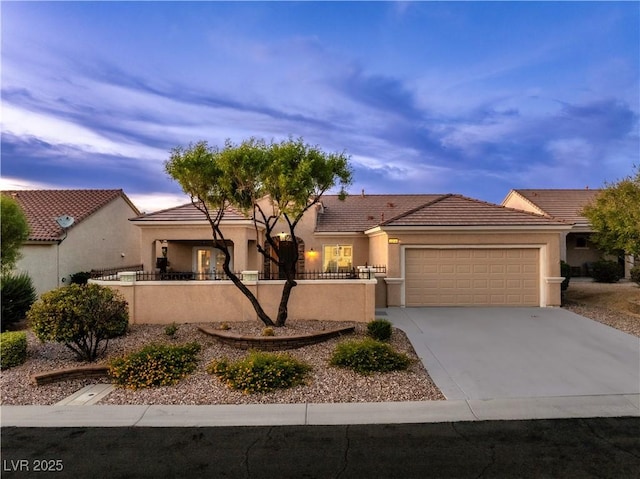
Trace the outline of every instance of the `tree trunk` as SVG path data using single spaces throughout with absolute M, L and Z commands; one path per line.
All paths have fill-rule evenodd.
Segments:
M 283 289 L 279 306 L 278 311 L 276 322 L 276 326 L 279 327 L 285 326 L 286 321 L 288 316 L 288 303 L 292 289 L 297 286 L 297 282 L 290 276 L 285 283 Z
M 223 269 L 227 275 L 238 289 L 247 297 L 251 303 L 259 319 L 267 326 L 276 326 L 270 317 L 266 313 L 261 306 L 259 302 L 255 296 L 237 276 L 227 267 L 223 264 Z

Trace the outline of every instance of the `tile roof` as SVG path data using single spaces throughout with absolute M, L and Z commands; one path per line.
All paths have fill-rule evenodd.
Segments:
M 601 190 L 581 189 L 516 189 L 512 190 L 524 198 L 530 203 L 535 206 L 545 214 L 551 217 L 575 223 L 588 224 L 586 218 L 580 213 L 584 206 L 593 200 L 594 198 Z
M 138 210 L 133 205 L 121 189 L 100 190 L 92 189 L 84 189 L 80 190 L 3 190 L 1 194 L 13 197 L 19 203 L 23 210 L 30 228 L 29 241 L 55 241 L 61 239 L 65 233 L 55 220 L 62 215 L 68 215 L 74 218 L 75 222 L 72 228 L 105 206 L 119 197 L 123 197 L 131 206 L 134 214 L 139 214 Z
M 392 194 L 380 195 L 350 195 L 341 201 L 337 195 L 326 195 L 321 198 L 325 210 L 317 216 L 316 232 L 363 232 L 375 226 L 388 219 L 396 217 L 420 206 L 433 201 L 443 196 L 438 194 L 396 195 Z
M 493 204 L 459 195 L 449 194 L 440 197 L 428 203 L 389 220 L 384 221 L 380 226 L 508 226 L 568 226 L 566 222 L 555 220 L 545 216 Z
M 174 207 L 151 213 L 142 215 L 132 219 L 132 221 L 139 222 L 182 221 L 186 222 L 193 221 L 206 221 L 206 217 L 204 213 L 197 208 L 191 202 L 180 206 Z M 228 207 L 224 216 L 224 220 L 244 220 L 249 219 L 242 212 L 232 207 Z

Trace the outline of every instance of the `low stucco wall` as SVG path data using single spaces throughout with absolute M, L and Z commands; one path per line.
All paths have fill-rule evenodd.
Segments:
M 159 281 L 129 282 L 90 280 L 93 282 L 107 286 L 122 293 L 129 305 L 130 323 L 135 324 L 156 324 L 246 321 L 256 320 L 257 316 L 249 300 L 229 281 Z M 325 280 L 301 281 L 292 291 L 288 306 L 288 320 L 360 321 L 367 322 L 375 319 L 375 292 L 376 280 Z M 270 281 L 247 284 L 248 288 L 254 293 L 267 313 L 275 320 L 284 281 Z

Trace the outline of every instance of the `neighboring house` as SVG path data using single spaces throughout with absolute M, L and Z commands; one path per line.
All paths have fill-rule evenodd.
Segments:
M 572 276 L 590 276 L 590 264 L 604 258 L 618 260 L 627 278 L 630 274 L 631 261 L 625 261 L 624 255 L 617 257 L 609 257 L 590 240 L 594 231 L 589 222 L 581 213 L 584 207 L 594 199 L 601 190 L 581 189 L 515 189 L 510 191 L 502 203 L 505 206 L 540 214 L 550 218 L 564 221 L 572 225 L 570 231 L 565 233 L 561 246 L 561 259 L 565 261 L 571 266 Z
M 560 240 L 572 228 L 566 222 L 457 195 L 367 195 L 363 193 L 341 200 L 336 196 L 324 196 L 321 204 L 309 210 L 296 229 L 300 255 L 297 271 L 301 278 L 307 277 L 302 273 L 319 272 L 320 278 L 331 278 L 333 274 L 357 272 L 359 267 L 375 265 L 386 274 L 380 275 L 375 293 L 377 306 L 556 306 L 560 304 Z M 141 229 L 142 261 L 147 272 L 167 267 L 169 273 L 191 272 L 187 276 L 173 275 L 169 279 L 221 279 L 220 253 L 212 242 L 211 229 L 203 214 L 191 204 L 140 216 L 131 221 Z M 279 277 L 274 267 L 264 263 L 255 246 L 264 243 L 264 232 L 238 211 L 229 208 L 222 222 L 225 239 L 232 248 L 234 271 L 255 270 L 270 278 Z M 286 255 L 287 236 L 283 234 L 276 240 L 284 242 Z
M 21 251 L 23 257 L 17 263 L 16 270 L 26 272 L 30 275 L 39 294 L 68 283 L 71 274 L 90 270 L 94 268 L 116 268 L 139 263 L 140 257 L 140 230 L 128 220 L 141 214 L 121 190 L 23 190 L 1 191 L 18 201 L 26 216 L 30 230 L 29 236 Z M 61 227 L 58 220 L 67 216 L 73 219 L 73 223 L 65 228 Z M 67 223 L 60 221 L 64 227 L 72 221 L 67 218 Z

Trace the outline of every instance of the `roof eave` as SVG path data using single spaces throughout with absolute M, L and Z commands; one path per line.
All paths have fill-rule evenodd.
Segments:
M 359 231 L 314 231 L 314 235 L 317 236 L 362 236 L 366 233 L 365 232 Z
M 390 232 L 417 231 L 508 231 L 515 231 L 535 230 L 542 231 L 546 230 L 557 231 L 570 231 L 573 225 L 557 225 L 552 225 L 386 225 L 382 227 L 376 227 L 364 232 L 368 235 L 383 231 Z
M 148 226 L 210 226 L 210 223 L 206 220 L 159 220 L 135 218 L 129 220 L 134 224 L 141 227 Z M 227 219 L 223 219 L 220 226 L 246 226 L 253 227 L 254 225 L 253 221 L 244 219 L 240 220 Z M 261 228 L 265 228 L 259 222 L 258 227 Z

